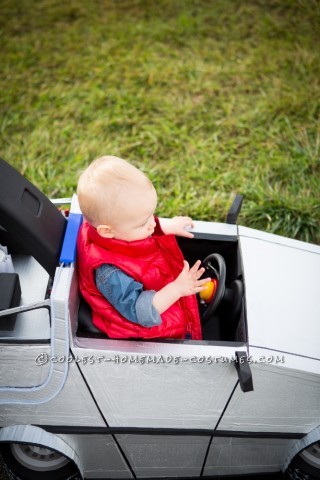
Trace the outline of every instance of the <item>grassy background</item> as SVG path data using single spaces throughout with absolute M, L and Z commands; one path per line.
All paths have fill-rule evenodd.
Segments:
M 158 215 L 188 214 L 197 219 L 223 221 L 235 192 L 246 196 L 238 223 L 320 244 L 319 172 L 320 138 L 320 0 L 118 0 L 0 0 L 1 62 L 0 90 L 0 155 L 17 168 L 50 197 L 70 196 L 75 188 L 79 171 L 98 155 L 107 154 L 122 156 L 144 170 L 154 182 L 159 194 Z

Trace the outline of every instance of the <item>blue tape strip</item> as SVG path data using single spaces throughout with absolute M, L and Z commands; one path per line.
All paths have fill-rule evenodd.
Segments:
M 82 214 L 69 213 L 68 221 L 63 243 L 61 252 L 60 257 L 60 263 L 69 264 L 74 262 L 76 257 L 76 253 L 77 235 L 83 219 Z

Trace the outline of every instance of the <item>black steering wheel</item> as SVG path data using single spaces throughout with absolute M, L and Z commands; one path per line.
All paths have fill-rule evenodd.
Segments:
M 226 271 L 226 267 L 224 259 L 220 254 L 211 254 L 203 260 L 202 264 L 206 269 L 208 274 L 212 276 L 218 280 L 218 286 L 216 291 L 212 300 L 207 307 L 201 321 L 203 324 L 207 323 L 212 316 L 218 307 L 225 294 Z

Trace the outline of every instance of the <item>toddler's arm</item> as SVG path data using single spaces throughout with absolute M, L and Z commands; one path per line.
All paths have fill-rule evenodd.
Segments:
M 177 278 L 156 293 L 153 298 L 153 305 L 161 315 L 166 310 L 181 297 L 195 294 L 205 289 L 204 283 L 205 284 L 210 281 L 210 278 L 200 279 L 205 270 L 204 268 L 199 268 L 202 263 L 199 259 L 190 269 L 190 267 L 187 261 L 184 261 L 184 266 L 182 271 Z
M 193 228 L 193 222 L 191 218 L 182 216 L 177 216 L 170 219 L 159 219 L 160 223 L 162 229 L 165 234 L 171 234 L 185 237 L 189 238 L 193 238 L 194 236 L 192 233 L 186 230 L 186 227 L 190 227 Z
M 150 290 L 144 290 L 142 284 L 126 274 L 118 268 L 109 264 L 104 264 L 95 271 L 95 279 L 97 288 L 113 307 L 124 317 L 128 320 L 146 327 L 150 327 L 161 324 L 161 319 L 160 315 L 153 305 L 153 297 L 156 291 Z

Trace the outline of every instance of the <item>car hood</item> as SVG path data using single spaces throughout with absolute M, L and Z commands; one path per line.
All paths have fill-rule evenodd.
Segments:
M 238 230 L 243 268 L 245 288 L 248 337 L 249 346 L 298 355 L 320 360 L 320 292 L 319 288 L 320 266 L 320 247 L 318 246 L 239 226 Z

